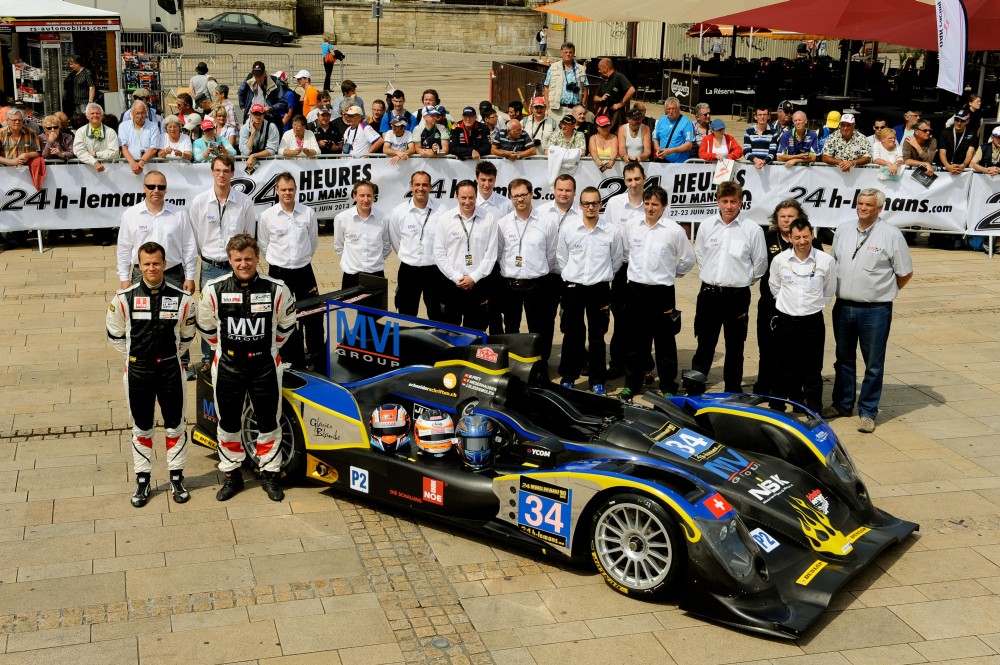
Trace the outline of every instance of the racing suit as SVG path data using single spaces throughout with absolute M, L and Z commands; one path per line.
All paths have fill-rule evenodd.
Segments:
M 187 435 L 184 414 L 185 378 L 179 355 L 191 344 L 195 329 L 195 310 L 191 295 L 165 280 L 155 287 L 141 280 L 128 288 L 118 291 L 106 313 L 107 335 L 117 350 L 127 355 L 127 363 L 124 381 L 127 401 L 133 421 L 132 444 L 135 474 L 151 472 L 155 404 L 159 403 L 166 432 L 167 463 L 169 471 L 182 471 L 187 457 Z
M 278 351 L 295 328 L 296 316 L 295 302 L 290 289 L 281 281 L 257 273 L 248 281 L 242 281 L 234 274 L 226 274 L 205 284 L 198 310 L 198 329 L 214 350 L 212 373 L 217 414 L 219 418 L 217 431 L 220 470 L 227 473 L 239 469 L 246 455 L 241 439 L 243 408 L 247 395 L 253 408 L 257 426 L 256 452 L 261 472 L 279 472 L 281 463 L 280 399 L 282 370 Z

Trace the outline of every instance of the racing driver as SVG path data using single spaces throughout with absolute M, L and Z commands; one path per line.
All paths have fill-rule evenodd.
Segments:
M 281 430 L 279 420 L 282 368 L 278 350 L 294 330 L 296 319 L 295 301 L 290 290 L 282 281 L 258 273 L 259 249 L 256 240 L 247 233 L 233 235 L 225 247 L 233 272 L 209 281 L 204 288 L 198 312 L 198 328 L 214 350 L 212 370 L 218 427 L 219 468 L 227 477 L 215 498 L 224 502 L 243 489 L 244 483 L 240 468 L 246 455 L 241 438 L 243 406 L 247 395 L 253 408 L 257 425 L 256 450 L 263 488 L 272 501 L 282 501 L 284 494 L 278 483 L 281 460 Z
M 154 409 L 158 401 L 165 428 L 167 462 L 174 502 L 185 503 L 190 495 L 184 484 L 183 470 L 187 455 L 187 438 L 184 414 L 184 376 L 180 356 L 194 338 L 195 313 L 190 294 L 163 279 L 166 264 L 164 247 L 155 242 L 146 242 L 138 248 L 137 257 L 143 279 L 117 292 L 106 313 L 107 335 L 117 350 L 126 354 L 127 364 L 124 379 L 127 401 L 133 421 L 132 436 L 133 462 L 138 486 L 130 502 L 137 508 L 145 506 L 151 495 L 150 478 L 154 429 Z

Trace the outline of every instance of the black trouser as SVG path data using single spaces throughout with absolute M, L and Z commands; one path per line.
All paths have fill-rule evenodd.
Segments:
M 318 371 L 323 371 L 326 364 L 324 360 L 325 348 L 324 334 L 322 317 L 314 315 L 301 320 L 282 348 L 282 358 L 297 369 L 306 369 L 310 365 L 316 366 Z M 289 287 L 297 301 L 318 295 L 318 287 L 311 264 L 298 268 L 288 268 L 272 265 L 269 268 L 269 276 L 283 281 Z M 303 350 L 303 335 L 304 333 L 306 350 Z
M 744 346 L 748 330 L 748 314 L 751 296 L 750 287 L 719 287 L 703 283 L 697 298 L 694 332 L 697 339 L 697 349 L 692 362 L 693 369 L 708 374 L 711 368 L 720 333 L 724 331 L 725 347 L 724 376 L 725 392 L 742 392 L 743 361 Z
M 352 273 L 343 273 L 343 279 L 342 288 L 345 289 L 357 286 L 360 284 L 360 276 L 362 274 L 384 278 L 384 271 L 379 271 L 375 272 L 365 272 L 350 274 Z
M 606 378 L 606 346 L 605 339 L 610 319 L 611 287 L 604 281 L 590 286 L 566 282 L 562 295 L 562 314 L 560 328 L 563 334 L 562 352 L 558 371 L 564 381 L 574 382 L 579 378 L 585 352 L 589 360 L 589 380 L 591 385 L 604 383 Z M 585 350 L 585 339 L 590 347 Z
M 493 335 L 504 334 L 506 329 L 502 304 L 506 283 L 501 273 L 498 262 L 493 268 L 489 276 L 482 281 L 487 289 L 489 301 L 488 322 L 489 334 Z
M 774 333 L 776 350 L 784 351 L 783 362 L 778 363 L 776 369 L 776 396 L 804 404 L 808 408 L 818 412 L 822 409 L 822 376 L 825 336 L 825 325 L 822 312 L 806 316 L 791 316 L 778 311 Z
M 777 386 L 775 377 L 777 366 L 780 361 L 780 354 L 775 341 L 774 318 L 777 314 L 775 302 L 769 291 L 766 295 L 762 294 L 758 302 L 756 325 L 757 342 L 759 351 L 758 376 L 753 388 L 754 393 L 762 395 L 774 395 Z
M 155 403 L 159 403 L 165 429 L 174 429 L 180 424 L 183 414 L 184 382 L 180 364 L 176 357 L 156 359 L 129 361 L 126 379 L 127 383 L 129 409 L 136 427 L 142 430 L 150 430 L 154 428 L 155 412 Z
M 472 289 L 467 290 L 461 289 L 453 283 L 449 282 L 442 293 L 441 322 L 463 326 L 477 330 L 486 331 L 490 318 L 490 308 L 491 298 L 489 277 L 473 285 Z
M 324 58 L 323 66 L 324 64 L 325 75 L 323 91 L 328 91 L 332 88 L 330 88 L 332 72 L 334 66 L 334 62 L 326 62 Z
M 627 275 L 629 263 L 625 262 L 615 274 L 612 284 L 610 310 L 615 324 L 609 347 L 610 357 L 609 365 L 623 372 L 628 361 L 629 351 L 628 347 L 629 341 L 625 311 L 630 295 Z M 647 355 L 644 366 L 644 372 L 652 371 L 654 365 L 652 355 Z
M 651 348 L 655 343 L 655 358 L 660 390 L 665 393 L 676 393 L 678 389 L 677 378 L 678 366 L 676 342 L 671 315 L 675 307 L 675 290 L 673 286 L 642 284 L 630 281 L 628 299 L 625 310 L 625 318 L 629 332 L 629 351 L 627 356 L 625 386 L 637 394 L 642 388 Z
M 233 361 L 224 354 L 218 354 L 213 365 L 214 394 L 219 421 L 217 430 L 219 442 L 218 452 L 220 461 L 219 469 L 227 473 L 238 469 L 245 458 L 245 450 L 242 440 L 242 423 L 244 403 L 248 396 L 252 405 L 258 433 L 254 443 L 260 471 L 278 472 L 281 464 L 281 432 L 279 427 L 278 414 L 280 410 L 281 370 L 269 352 L 263 352 L 258 357 L 241 361 Z
M 448 283 L 436 265 L 424 266 L 413 266 L 401 262 L 398 271 L 394 305 L 397 312 L 411 316 L 418 316 L 421 296 L 423 297 L 427 318 L 436 321 L 441 320 L 441 293 L 447 288 Z
M 503 312 L 505 328 L 508 333 L 519 333 L 522 317 L 522 308 L 526 318 L 529 332 L 539 334 L 541 343 L 541 355 L 546 361 L 550 358 L 554 331 L 555 311 L 551 303 L 558 297 L 551 290 L 552 281 L 546 275 L 538 278 L 523 280 L 502 278 L 506 286 L 502 293 L 500 306 Z

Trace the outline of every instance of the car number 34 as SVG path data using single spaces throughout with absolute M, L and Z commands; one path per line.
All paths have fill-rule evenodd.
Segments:
M 521 491 L 519 495 L 519 523 L 537 530 L 568 538 L 569 534 L 569 516 L 566 511 L 570 504 L 568 499 L 566 503 L 550 498 L 541 496 L 527 492 Z
M 683 429 L 673 436 L 655 444 L 658 447 L 665 448 L 686 459 L 688 459 L 706 450 L 712 446 L 713 442 L 708 440 L 694 432 L 686 429 Z

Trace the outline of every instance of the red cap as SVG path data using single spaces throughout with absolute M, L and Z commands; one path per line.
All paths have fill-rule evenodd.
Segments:
M 266 108 L 261 104 L 257 104 L 253 104 L 250 109 L 250 113 L 259 113 L 263 114 Z
M 602 115 L 603 116 L 598 116 L 595 120 L 596 125 L 602 127 L 609 126 L 611 123 L 610 119 L 606 116 Z
M 532 99 L 531 106 L 545 106 L 546 104 L 544 97 L 538 96 Z
M 215 129 L 215 123 L 212 118 L 205 118 L 200 125 L 202 130 Z

